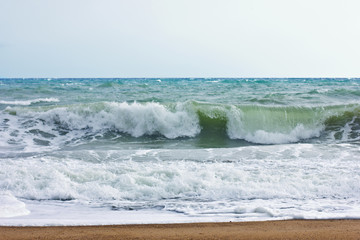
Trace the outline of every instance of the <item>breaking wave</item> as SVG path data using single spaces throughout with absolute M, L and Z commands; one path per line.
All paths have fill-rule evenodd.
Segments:
M 52 139 L 61 138 L 66 142 L 74 140 L 80 141 L 85 137 L 104 135 L 104 133 L 112 133 L 112 135 L 121 135 L 125 134 L 137 138 L 147 136 L 160 137 L 169 139 L 184 138 L 201 138 L 205 140 L 215 138 L 224 138 L 232 140 L 241 139 L 254 144 L 274 144 L 293 143 L 310 139 L 317 139 L 321 141 L 333 140 L 346 141 L 360 140 L 360 106 L 356 104 L 313 107 L 298 107 L 213 104 L 193 101 L 163 104 L 153 102 L 141 103 L 135 102 L 131 103 L 125 102 L 104 102 L 63 106 L 20 107 L 8 107 L 1 114 L 3 119 L 0 126 L 3 130 L 0 134 L 7 142 L 22 142 L 29 135 L 37 145 L 52 146 Z

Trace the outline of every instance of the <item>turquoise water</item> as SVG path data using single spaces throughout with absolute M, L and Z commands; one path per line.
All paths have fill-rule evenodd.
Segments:
M 1 79 L 1 100 L 16 101 L 33 99 L 58 97 L 63 104 L 74 104 L 106 101 L 127 102 L 158 102 L 163 103 L 195 101 L 221 104 L 272 105 L 283 105 L 287 106 L 332 104 L 347 103 L 352 100 L 358 100 L 360 96 L 359 87 L 360 79 Z
M 6 79 L 1 81 L 1 93 L 0 108 L 4 117 L 3 125 L 12 124 L 6 116 L 11 116 L 16 124 L 31 125 L 30 129 L 9 129 L 12 138 L 6 137 L 7 143 L 14 142 L 14 146 L 29 147 L 29 142 L 34 141 L 34 145 L 61 148 L 92 143 L 122 148 L 163 147 L 167 148 L 182 147 L 231 147 L 255 144 L 274 144 L 304 142 L 354 141 L 359 139 L 359 118 L 360 80 L 356 79 Z M 67 142 L 63 145 L 55 140 L 60 137 Z M 44 131 L 43 127 L 51 128 L 50 132 Z M 25 139 L 29 139 L 25 145 L 21 143 Z
M 172 213 L 201 221 L 303 218 L 359 217 L 360 195 L 359 143 L 360 137 L 360 79 L 0 79 L 0 194 L 0 202 L 14 210 L 0 216 L 18 216 L 16 224 L 29 224 L 27 218 L 36 219 L 44 205 L 69 209 L 87 207 L 89 212 L 99 208 L 105 211 L 155 211 L 161 213 Z

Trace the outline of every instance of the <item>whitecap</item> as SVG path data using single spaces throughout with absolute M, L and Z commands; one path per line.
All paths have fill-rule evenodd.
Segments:
M 45 102 L 59 102 L 59 99 L 55 98 L 37 98 L 39 99 L 27 100 L 20 100 L 12 101 L 0 100 L 0 104 L 7 105 L 21 105 L 25 106 L 30 105 L 34 103 Z

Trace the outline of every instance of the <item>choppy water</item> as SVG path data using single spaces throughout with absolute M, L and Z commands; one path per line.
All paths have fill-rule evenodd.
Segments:
M 300 218 L 360 218 L 360 79 L 0 79 L 0 206 L 0 225 L 90 224 L 201 221 L 231 221 Z M 114 216 L 109 220 L 93 220 L 97 216 Z

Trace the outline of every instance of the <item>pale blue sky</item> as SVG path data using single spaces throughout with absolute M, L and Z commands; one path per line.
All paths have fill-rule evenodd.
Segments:
M 32 0 L 0 0 L 0 77 L 242 77 L 360 77 L 360 1 L 356 0 L 197 0 Z

